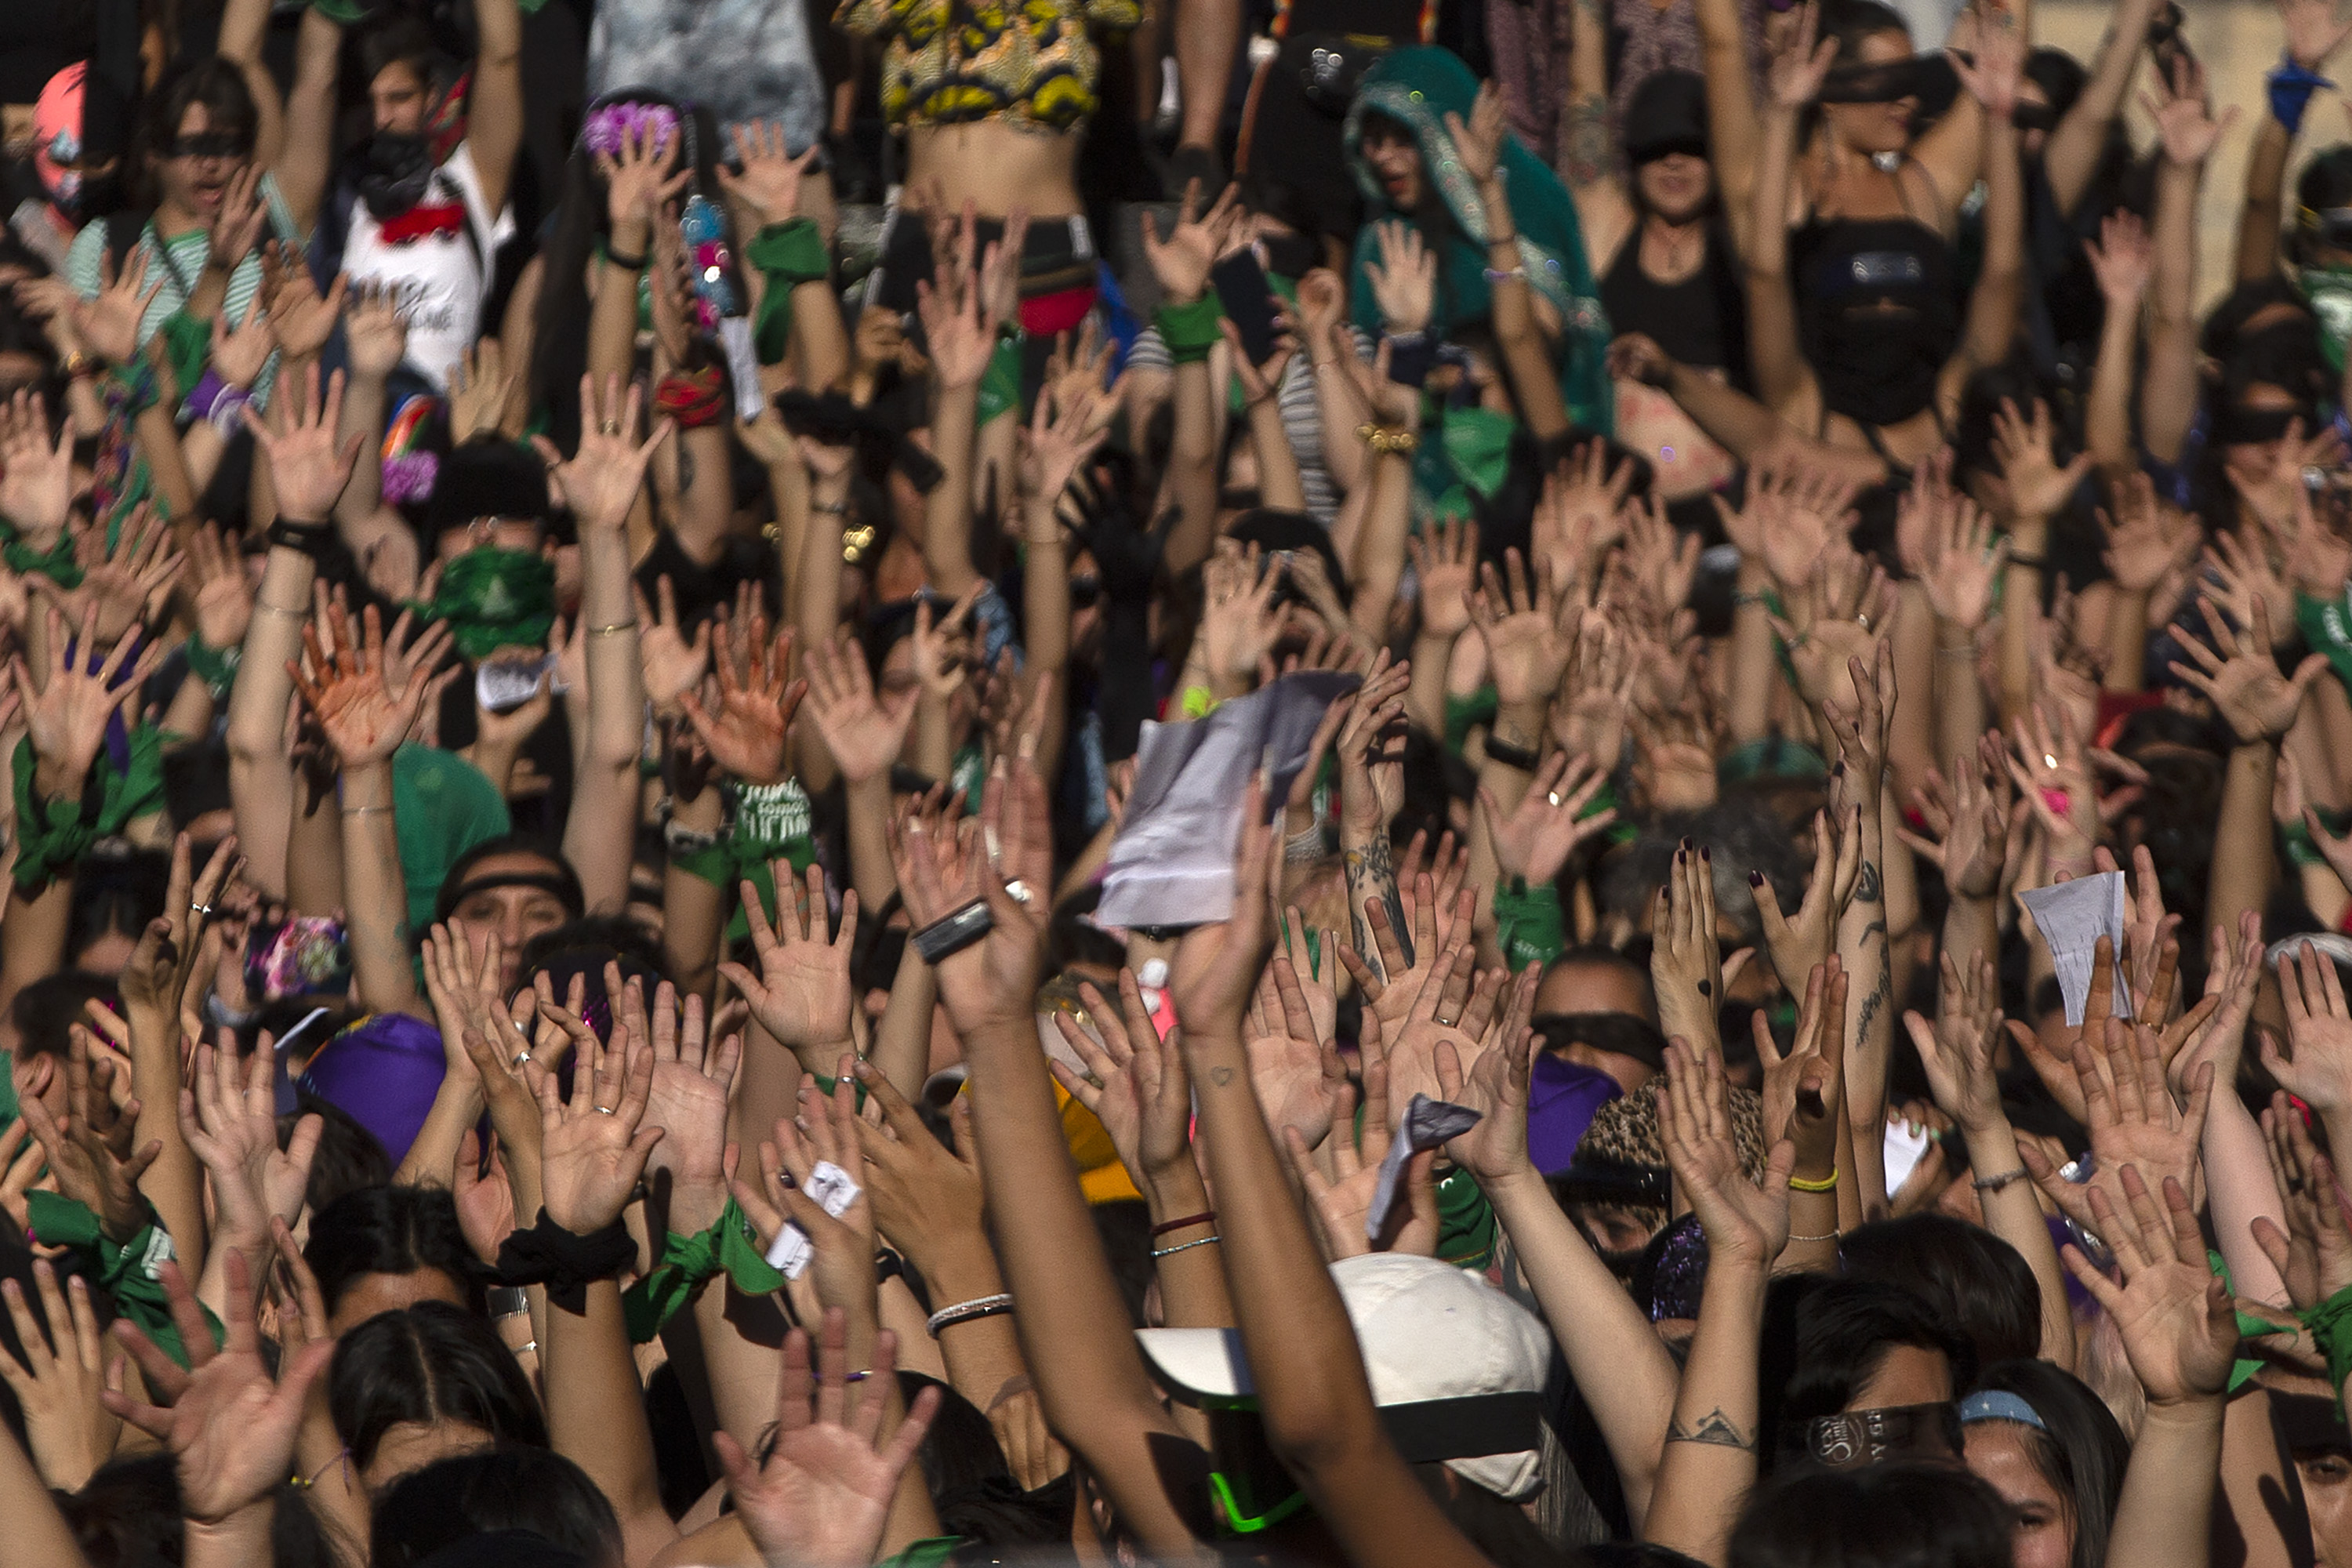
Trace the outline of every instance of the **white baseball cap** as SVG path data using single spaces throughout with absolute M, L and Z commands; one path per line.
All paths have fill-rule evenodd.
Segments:
M 1392 1438 L 1409 1461 L 1442 1459 L 1459 1474 L 1512 1501 L 1532 1496 L 1540 1486 L 1536 1431 L 1552 1343 L 1541 1321 L 1480 1277 L 1426 1256 L 1375 1252 L 1343 1260 L 1330 1268 L 1356 1334 L 1373 1396 Z M 1155 1377 L 1183 1403 L 1212 1407 L 1243 1405 L 1257 1396 L 1239 1330 L 1210 1329 L 1141 1329 L 1137 1335 Z

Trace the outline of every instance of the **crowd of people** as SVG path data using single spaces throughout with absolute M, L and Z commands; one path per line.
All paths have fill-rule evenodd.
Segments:
M 2031 0 L 61 0 L 0 16 L 0 1568 L 625 1568 L 1254 1560 L 1383 1567 L 2352 1568 L 2352 1231 L 2336 1163 L 2352 1113 L 2352 145 L 2295 146 L 2352 27 L 2327 0 L 2277 0 L 2281 57 L 2258 102 L 2217 104 L 2173 0 L 2117 0 L 2094 58 L 2035 46 Z M 2199 275 L 2200 209 L 2237 215 L 2227 277 Z M 2242 193 L 2205 184 L 2235 119 L 2254 128 Z

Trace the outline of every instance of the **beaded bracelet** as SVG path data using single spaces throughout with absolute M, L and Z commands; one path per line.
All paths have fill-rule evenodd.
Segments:
M 1150 1256 L 1155 1260 L 1194 1248 L 1217 1243 L 1222 1239 L 1220 1236 L 1213 1235 L 1206 1237 L 1176 1245 L 1169 1247 L 1153 1249 Z
M 927 1330 L 935 1339 L 945 1327 L 1012 1311 L 1014 1298 L 1009 1293 L 1000 1293 L 952 1304 L 932 1314 L 927 1321 Z

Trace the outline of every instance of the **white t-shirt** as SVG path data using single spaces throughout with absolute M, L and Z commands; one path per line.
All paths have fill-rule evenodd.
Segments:
M 436 171 L 417 206 L 393 221 L 395 234 L 406 229 L 409 237 L 388 242 L 382 225 L 361 201 L 352 205 L 344 250 L 344 268 L 353 292 L 373 285 L 394 289 L 408 330 L 405 363 L 444 392 L 451 371 L 478 334 L 482 308 L 490 286 L 492 252 L 516 230 L 510 207 L 491 217 L 468 142 L 462 142 Z

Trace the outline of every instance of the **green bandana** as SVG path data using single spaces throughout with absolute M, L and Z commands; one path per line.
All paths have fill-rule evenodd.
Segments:
M 98 1216 L 84 1205 L 54 1193 L 37 1190 L 27 1193 L 28 1229 L 43 1245 L 58 1246 L 97 1258 L 96 1282 L 110 1295 L 120 1313 L 131 1319 L 174 1363 L 188 1367 L 189 1357 L 172 1316 L 168 1296 L 159 1278 L 160 1263 L 176 1257 L 168 1234 L 152 1222 L 127 1242 L 118 1245 L 102 1235 Z M 199 1308 L 217 1346 L 223 1340 L 222 1324 L 209 1308 Z
M 799 283 L 826 279 L 829 275 L 829 256 L 814 220 L 796 218 L 782 224 L 770 224 L 757 234 L 744 252 L 747 263 L 765 275 L 765 288 L 754 320 L 753 339 L 757 356 L 762 364 L 780 363 L 788 351 L 792 319 L 791 293 Z
M 197 320 L 184 309 L 173 312 L 163 321 L 159 333 L 162 349 L 179 396 L 184 399 L 194 391 L 209 358 L 211 348 L 211 324 L 209 320 Z
M 13 872 L 16 888 L 29 899 L 67 871 L 100 838 L 119 835 L 131 820 L 163 808 L 162 732 L 144 722 L 128 733 L 128 771 L 118 771 L 107 749 L 101 749 L 91 766 L 90 786 L 76 800 L 38 800 L 32 791 L 37 762 L 29 739 L 21 740 L 11 761 L 20 854 Z
M 541 553 L 486 546 L 465 552 L 445 567 L 435 599 L 424 609 L 431 618 L 449 621 L 457 651 L 468 660 L 478 661 L 504 647 L 543 648 L 552 623 L 554 607 L 554 570 L 551 563 Z
M 787 860 L 798 875 L 814 860 L 808 798 L 797 780 L 788 778 L 778 785 L 730 786 L 734 809 L 732 830 L 709 848 L 673 858 L 672 865 L 731 894 L 742 880 L 751 882 L 771 921 L 775 918 L 776 896 L 772 861 Z M 730 942 L 749 935 L 748 916 L 739 902 L 733 909 L 725 932 Z
M 2340 1409 L 2347 1375 L 2352 1375 L 2352 1288 L 2348 1288 L 2299 1315 L 2305 1326 L 2309 1328 L 2328 1361 L 2330 1382 L 2337 1393 Z
M 723 1272 L 741 1294 L 766 1295 L 782 1288 L 783 1277 L 764 1259 L 740 1205 L 730 1196 L 718 1220 L 702 1232 L 689 1237 L 672 1231 L 666 1234 L 659 1259 L 651 1271 L 623 1293 L 624 1314 L 632 1343 L 650 1342 L 677 1311 L 688 1304 L 702 1285 Z
M 477 845 L 509 834 L 512 826 L 507 805 L 492 782 L 466 758 L 446 751 L 413 743 L 402 745 L 394 755 L 394 823 L 407 898 L 409 931 L 421 933 L 430 926 L 439 892 L 450 868 Z
M 2347 342 L 2352 342 L 2352 268 L 2303 268 L 2299 275 L 2299 283 L 2309 302 L 2318 326 L 2320 348 L 2331 368 L 2340 375 L 2345 368 Z
M 21 574 L 40 574 L 68 590 L 79 587 L 83 579 L 83 571 L 75 559 L 74 539 L 69 531 L 60 529 L 46 552 L 35 549 L 14 524 L 0 519 L 0 558 L 10 569 Z

